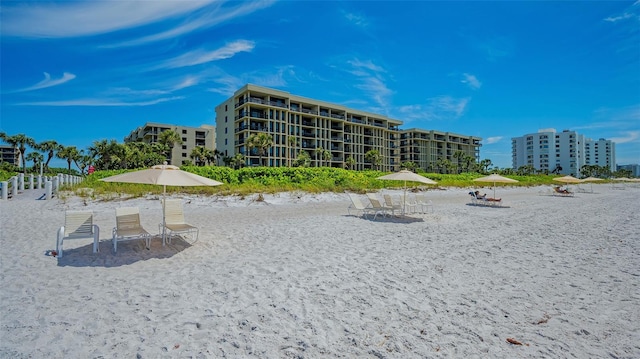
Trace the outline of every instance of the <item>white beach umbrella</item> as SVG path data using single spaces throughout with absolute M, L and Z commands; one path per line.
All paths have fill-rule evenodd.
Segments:
M 152 166 L 151 168 L 137 171 L 129 172 L 100 179 L 100 181 L 109 182 L 163 185 L 163 200 L 166 194 L 166 186 L 215 186 L 222 185 L 223 183 L 182 170 L 175 166 L 165 164 Z M 165 211 L 164 200 L 163 203 L 163 238 L 164 240 Z
M 378 177 L 376 179 L 385 180 L 389 180 L 404 181 L 404 183 L 403 212 L 406 202 L 407 181 L 412 182 L 416 182 L 433 185 L 438 183 L 437 182 L 426 177 L 420 175 L 408 170 L 401 170 L 401 171 L 386 175 Z
M 495 189 L 496 191 L 496 183 L 516 183 L 520 181 L 513 179 L 509 178 L 496 174 L 491 174 L 491 175 L 475 179 L 472 181 L 480 182 L 484 182 L 493 183 L 493 198 L 496 198 Z

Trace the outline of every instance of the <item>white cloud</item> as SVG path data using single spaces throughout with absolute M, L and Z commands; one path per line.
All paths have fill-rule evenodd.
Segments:
M 630 18 L 636 16 L 630 13 L 625 13 L 619 16 L 609 17 L 608 17 L 604 19 L 604 21 L 611 22 L 615 23 L 616 22 Z
M 356 58 L 345 62 L 352 66 L 345 70 L 358 78 L 354 86 L 362 91 L 374 100 L 377 106 L 375 110 L 387 113 L 389 111 L 390 103 L 390 98 L 394 92 L 387 86 L 385 76 L 387 72 L 382 66 L 377 65 L 371 60 L 361 60 Z
M 500 142 L 502 140 L 503 136 L 492 136 L 494 137 L 489 137 L 485 139 L 485 144 L 492 144 Z
M 107 33 L 141 26 L 160 21 L 193 11 L 215 2 L 215 0 L 165 1 L 147 1 L 143 3 L 136 1 L 113 1 L 95 0 L 82 2 L 31 2 L 14 6 L 3 3 L 2 14 L 3 26 L 2 30 L 4 36 L 14 36 L 40 38 L 56 38 L 86 36 Z
M 620 137 L 616 137 L 610 138 L 610 140 L 617 144 L 636 142 L 639 138 L 640 140 L 640 131 L 628 131 L 623 133 Z
M 123 107 L 146 106 L 154 105 L 159 103 L 183 99 L 183 96 L 175 96 L 175 97 L 152 99 L 154 100 L 128 102 L 119 100 L 107 99 L 81 99 L 58 101 L 28 102 L 15 104 L 19 106 L 40 106 L 63 107 Z
M 343 12 L 344 15 L 347 20 L 355 25 L 359 27 L 365 28 L 368 27 L 369 23 L 367 19 L 367 18 L 362 15 L 352 13 L 348 12 Z
M 426 104 L 422 105 L 418 104 L 401 106 L 396 109 L 399 114 L 398 118 L 402 120 L 407 124 L 416 121 L 424 120 L 429 121 L 434 121 L 457 120 L 464 114 L 471 98 L 454 98 L 450 96 L 439 96 L 433 98 L 427 99 Z
M 64 72 L 62 77 L 58 79 L 51 79 L 50 73 L 44 72 L 45 79 L 32 86 L 27 87 L 14 92 L 24 92 L 42 89 L 59 85 L 63 84 L 76 78 L 76 75 L 70 73 Z
M 234 8 L 224 9 L 220 6 L 216 6 L 213 10 L 205 11 L 197 18 L 190 18 L 182 24 L 165 31 L 155 33 L 132 40 L 122 42 L 110 45 L 104 45 L 103 48 L 109 48 L 130 46 L 134 46 L 152 42 L 174 38 L 187 33 L 201 29 L 209 28 L 228 20 L 236 18 L 270 6 L 275 1 L 271 0 L 264 0 L 260 1 L 240 2 L 230 2 L 233 4 L 240 4 Z
M 461 81 L 462 83 L 466 83 L 470 88 L 475 90 L 479 89 L 482 85 L 482 83 L 478 80 L 476 76 L 467 73 L 463 73 L 463 78 Z
M 254 41 L 242 40 L 238 40 L 227 44 L 221 48 L 210 51 L 201 49 L 188 52 L 172 59 L 170 59 L 155 67 L 153 69 L 175 68 L 188 67 L 215 61 L 229 58 L 240 52 L 251 52 L 255 46 Z

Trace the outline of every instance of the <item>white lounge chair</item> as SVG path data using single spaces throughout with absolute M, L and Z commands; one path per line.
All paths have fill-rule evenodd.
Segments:
M 123 207 L 121 208 L 116 208 L 116 227 L 114 227 L 112 239 L 114 252 L 117 252 L 117 245 L 119 241 L 138 239 L 143 239 L 148 250 L 150 247 L 151 234 L 143 228 L 140 221 L 139 208 L 137 207 Z
M 388 215 L 392 210 L 391 208 L 383 205 L 382 204 L 374 193 L 368 193 L 366 194 L 371 204 L 371 211 L 368 213 L 372 213 L 374 214 L 373 219 L 375 220 L 379 214 L 383 214 L 383 217 Z
M 487 198 L 485 196 L 479 197 L 478 198 L 474 192 L 469 192 L 470 197 L 471 196 L 472 200 L 472 204 L 477 205 L 492 206 L 501 207 L 502 205 L 502 200 L 500 197 L 499 199 Z
M 360 199 L 357 195 L 352 193 L 348 193 L 349 197 L 351 201 L 351 205 L 349 205 L 348 210 L 349 215 L 351 215 L 351 210 L 357 211 L 355 212 L 360 211 L 362 216 L 363 216 L 364 218 L 371 208 L 364 205 Z
M 416 194 L 415 199 L 416 197 L 416 207 L 420 206 L 420 213 L 426 213 L 428 208 L 430 208 L 432 213 L 433 213 L 433 203 L 431 200 L 427 200 L 425 196 L 422 194 Z
M 99 252 L 99 227 L 93 223 L 93 213 L 90 211 L 65 211 L 65 222 L 64 226 L 60 227 L 57 233 L 56 252 L 60 259 L 63 255 L 63 246 L 64 240 L 93 238 L 93 253 Z
M 384 202 L 384 206 L 388 208 L 391 212 L 392 215 L 395 215 L 395 212 L 399 210 L 400 214 L 404 214 L 404 209 L 402 205 L 400 204 L 394 203 L 392 197 L 388 194 L 384 194 L 383 196 Z
M 166 199 L 163 201 L 164 205 L 164 214 L 165 218 L 164 223 L 165 228 L 168 233 L 163 236 L 163 245 L 165 245 L 165 236 L 169 244 L 173 234 L 191 234 L 195 233 L 195 240 L 197 240 L 199 235 L 199 228 L 185 222 L 182 201 L 181 199 Z

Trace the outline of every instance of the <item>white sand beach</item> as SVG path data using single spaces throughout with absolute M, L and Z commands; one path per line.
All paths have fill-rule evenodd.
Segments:
M 428 190 L 425 195 L 434 202 L 434 213 L 371 220 L 347 214 L 349 199 L 345 193 L 316 195 L 296 193 L 265 196 L 265 202 L 256 202 L 251 198 L 185 196 L 184 208 L 187 221 L 200 228 L 199 241 L 176 239 L 164 248 L 157 236 L 147 251 L 142 240 L 121 242 L 115 255 L 111 249 L 111 231 L 115 224 L 115 207 L 139 206 L 144 228 L 157 233 L 163 210 L 157 197 L 105 202 L 76 198 L 36 200 L 40 193 L 0 202 L 0 287 L 0 358 L 640 358 L 640 188 L 613 189 L 607 184 L 593 184 L 594 193 L 578 193 L 573 197 L 550 196 L 545 187 L 496 189 L 506 206 L 502 208 L 470 206 L 469 189 Z M 67 209 L 91 210 L 100 229 L 100 252 L 93 255 L 91 240 L 66 241 L 63 259 L 44 254 L 55 248 L 56 233 Z M 509 344 L 508 337 L 524 345 Z

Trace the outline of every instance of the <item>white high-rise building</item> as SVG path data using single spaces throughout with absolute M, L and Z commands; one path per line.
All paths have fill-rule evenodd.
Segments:
M 587 139 L 585 142 L 585 164 L 590 165 L 596 165 L 607 168 L 612 172 L 616 172 L 615 155 L 615 143 L 610 140 L 602 138 L 596 141 L 596 140 Z
M 580 168 L 585 164 L 584 155 L 583 157 L 585 140 L 583 136 L 574 131 L 565 130 L 561 132 L 556 132 L 556 129 L 542 129 L 535 133 L 525 135 L 525 136 L 512 138 L 512 165 L 514 169 L 527 165 L 531 165 L 535 170 L 554 172 L 579 176 Z

